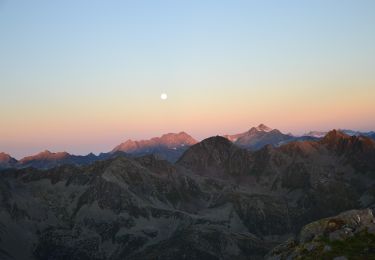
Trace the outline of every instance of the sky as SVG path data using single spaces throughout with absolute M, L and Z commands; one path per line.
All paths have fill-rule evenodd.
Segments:
M 375 0 L 260 1 L 218 0 L 170 0 L 104 1 L 86 0 L 42 1 L 0 0 L 0 150 L 19 158 L 47 149 L 53 151 L 66 151 L 77 154 L 105 152 L 126 139 L 144 139 L 170 132 L 185 131 L 198 139 L 218 134 L 231 134 L 241 132 L 262 123 L 285 132 L 300 134 L 312 130 L 327 130 L 335 128 L 346 128 L 366 131 L 375 129 Z M 169 99 L 161 100 L 160 94 L 166 92 Z

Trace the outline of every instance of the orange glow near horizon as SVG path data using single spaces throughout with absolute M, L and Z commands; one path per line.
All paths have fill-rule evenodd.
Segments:
M 263 123 L 286 133 L 290 132 L 300 134 L 312 130 L 327 130 L 335 128 L 352 128 L 356 130 L 373 130 L 375 126 L 372 119 L 375 112 L 373 101 L 375 94 L 374 89 L 368 88 L 368 92 L 363 91 L 359 92 L 345 90 L 335 92 L 329 89 L 322 93 L 310 89 L 305 96 L 302 90 L 287 93 L 259 91 L 257 97 L 248 92 L 243 95 L 218 93 L 209 100 L 210 92 L 199 95 L 170 95 L 169 99 L 162 102 L 158 96 L 145 95 L 146 98 L 130 99 L 123 102 L 116 96 L 106 102 L 89 100 L 86 105 L 72 102 L 67 107 L 63 104 L 40 104 L 31 109 L 19 107 L 11 113 L 2 113 L 2 126 L 0 130 L 0 141 L 4 144 L 2 148 L 7 153 L 6 147 L 35 147 L 26 150 L 25 155 L 32 151 L 47 149 L 54 151 L 64 150 L 81 154 L 92 152 L 105 152 L 110 150 L 119 143 L 127 139 L 145 139 L 160 135 L 164 133 L 185 131 L 198 140 L 217 134 L 231 134 L 245 131 L 251 127 Z
M 213 135 L 242 132 L 261 123 L 288 133 L 301 134 L 308 131 L 341 128 L 365 131 L 375 130 L 375 29 L 375 1 L 335 1 L 326 1 L 219 1 L 153 1 L 151 5 L 140 1 L 97 1 L 95 3 L 80 1 L 0 1 L 0 152 L 6 152 L 18 158 L 46 149 L 79 154 L 105 152 L 126 139 L 146 139 L 166 133 L 184 131 L 199 140 Z M 169 98 L 161 101 L 160 94 L 166 92 Z

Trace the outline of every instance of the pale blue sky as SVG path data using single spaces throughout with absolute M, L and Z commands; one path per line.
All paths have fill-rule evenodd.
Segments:
M 354 0 L 296 1 L 107 1 L 36 1 L 0 0 L 0 117 L 2 121 L 0 131 L 0 150 L 19 156 L 42 149 L 64 150 L 79 153 L 104 151 L 126 138 L 146 138 L 166 132 L 184 130 L 199 138 L 219 133 L 242 131 L 253 125 L 263 122 L 282 130 L 300 133 L 312 129 L 351 128 L 367 130 L 374 129 L 375 97 L 375 1 Z M 168 104 L 160 104 L 159 95 L 164 91 L 169 95 Z

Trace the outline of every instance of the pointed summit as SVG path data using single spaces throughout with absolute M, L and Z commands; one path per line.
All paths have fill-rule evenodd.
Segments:
M 273 129 L 263 124 L 260 124 L 256 127 L 252 127 L 247 131 L 243 133 L 232 135 L 224 135 L 224 137 L 231 141 L 235 144 L 241 147 L 251 150 L 258 150 L 267 145 L 272 145 L 277 146 L 293 139 L 293 136 L 285 134 L 276 129 Z
M 3 152 L 0 152 L 0 162 L 8 162 L 12 160 L 12 159 L 16 160 L 8 154 Z
M 1 152 L 0 153 L 0 168 L 9 168 L 14 166 L 17 162 L 17 160 L 16 159 L 12 157 L 8 154 Z
M 255 128 L 259 131 L 269 132 L 273 130 L 267 126 L 263 124 L 261 124 L 257 127 Z

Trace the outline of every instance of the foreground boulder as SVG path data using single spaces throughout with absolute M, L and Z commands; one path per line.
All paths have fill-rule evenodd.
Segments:
M 340 214 L 336 216 L 323 219 L 313 222 L 303 227 L 297 238 L 291 239 L 275 248 L 267 255 L 266 259 L 335 259 L 337 256 L 337 259 L 375 259 L 375 219 L 370 209 L 363 210 L 351 210 Z

